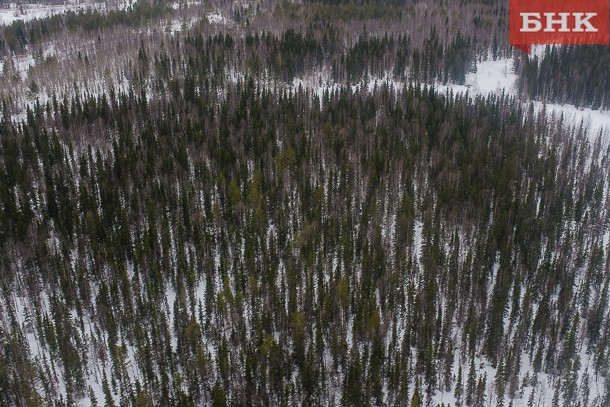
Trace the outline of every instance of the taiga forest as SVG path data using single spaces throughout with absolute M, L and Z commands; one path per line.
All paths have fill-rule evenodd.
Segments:
M 0 15 L 0 79 L 0 406 L 98 407 L 209 406 L 605 407 L 610 405 L 610 50 L 607 45 L 536 46 L 530 56 L 508 45 L 508 1 L 474 0 L 178 0 L 137 0 L 82 3 L 3 3 Z

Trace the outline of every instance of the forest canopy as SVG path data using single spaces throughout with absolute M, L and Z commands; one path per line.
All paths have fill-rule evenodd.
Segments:
M 4 28 L 0 152 L 0 405 L 99 406 L 394 405 L 409 406 L 560 405 L 604 406 L 610 403 L 609 351 L 610 223 L 610 148 L 607 135 L 535 107 L 538 98 L 604 107 L 608 99 L 601 87 L 594 89 L 571 55 L 603 59 L 603 48 L 549 48 L 541 59 L 516 57 L 519 92 L 470 93 L 467 81 L 482 61 L 511 60 L 514 51 L 505 43 L 505 7 L 487 2 L 343 2 L 195 5 L 147 4 L 112 13 L 84 13 L 16 23 Z M 567 73 L 574 75 L 573 88 L 556 86 Z M 333 12 L 354 9 L 354 17 L 334 19 Z M 603 77 L 602 69 L 594 64 L 586 74 Z M 446 5 L 459 5 L 459 13 L 442 12 Z M 41 48 L 52 43 L 56 52 L 48 54 Z

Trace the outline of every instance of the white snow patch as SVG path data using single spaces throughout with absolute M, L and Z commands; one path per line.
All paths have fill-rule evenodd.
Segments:
M 170 21 L 169 20 L 166 28 L 166 32 L 175 33 L 183 31 L 188 29 L 192 27 L 195 21 L 194 19 L 176 18 Z
M 593 140 L 602 132 L 607 140 L 609 138 L 610 126 L 610 111 L 594 110 L 587 108 L 578 108 L 569 104 L 562 105 L 556 104 L 547 104 L 537 101 L 533 101 L 536 112 L 542 111 L 543 106 L 546 106 L 546 111 L 549 117 L 552 115 L 557 119 L 563 114 L 565 122 L 570 123 L 577 127 L 583 122 L 584 128 L 589 130 L 588 132 L 592 140 Z
M 31 54 L 28 54 L 14 59 L 14 65 L 22 80 L 26 80 L 30 66 L 35 66 L 36 62 Z
M 502 60 L 480 62 L 477 66 L 477 72 L 468 74 L 466 78 L 466 86 L 471 86 L 473 91 L 478 94 L 485 95 L 492 93 L 501 93 L 503 89 L 507 93 L 514 93 L 517 76 L 514 72 L 513 59 L 500 59 Z
M 463 85 L 455 84 L 434 84 L 440 93 L 445 93 L 450 90 L 455 94 L 459 93 L 464 94 L 467 92 L 471 95 L 479 95 L 486 96 L 491 93 L 495 93 L 499 94 L 503 91 L 508 94 L 514 94 L 517 76 L 514 72 L 513 58 L 484 61 L 477 63 L 477 72 L 471 72 L 466 75 L 465 83 Z
M 206 17 L 209 23 L 214 24 L 226 24 L 228 23 L 227 19 L 218 12 L 214 11 L 207 14 Z
M 138 0 L 120 0 L 111 3 L 90 1 L 69 0 L 61 4 L 28 4 L 8 3 L 5 8 L 0 9 L 0 25 L 9 25 L 19 20 L 26 22 L 35 19 L 42 19 L 50 17 L 54 15 L 66 13 L 68 11 L 79 12 L 84 11 L 95 10 L 106 11 L 112 9 L 127 9 L 135 4 Z
M 98 8 L 104 4 L 102 3 L 92 3 L 51 5 L 31 4 L 23 4 L 19 5 L 15 3 L 10 3 L 7 9 L 0 9 L 0 25 L 9 25 L 16 21 L 21 20 L 25 22 L 35 19 L 43 19 L 58 14 L 62 14 L 70 10 L 75 12 Z
M 415 221 L 414 232 L 414 251 L 418 264 L 420 263 L 421 254 L 423 246 L 423 235 L 422 237 L 423 223 L 420 221 Z

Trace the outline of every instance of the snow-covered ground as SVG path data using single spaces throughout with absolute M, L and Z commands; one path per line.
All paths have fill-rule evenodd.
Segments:
M 167 22 L 166 28 L 166 32 L 171 33 L 175 33 L 183 31 L 188 29 L 192 27 L 197 20 L 196 18 L 192 17 L 188 18 L 185 17 L 181 18 L 175 18 Z
M 228 20 L 218 12 L 214 11 L 209 13 L 205 16 L 210 24 L 227 24 Z
M 494 61 L 483 61 L 478 63 L 476 73 L 468 73 L 464 85 L 450 84 L 445 85 L 436 83 L 435 87 L 444 94 L 447 90 L 451 90 L 455 93 L 469 93 L 469 95 L 479 95 L 486 96 L 491 93 L 500 93 L 504 90 L 506 93 L 515 94 L 515 84 L 518 77 L 514 72 L 512 59 L 503 59 Z
M 105 10 L 108 3 L 108 8 L 124 9 L 129 7 L 134 4 L 138 0 L 122 0 L 115 2 L 80 2 L 75 0 L 71 0 L 61 4 L 46 5 L 42 4 L 25 4 L 9 3 L 8 7 L 0 10 L 0 25 L 9 25 L 18 20 L 27 21 L 35 19 L 40 19 L 71 11 L 75 12 L 89 10 Z
M 584 127 L 589 129 L 589 134 L 591 139 L 595 139 L 602 130 L 606 142 L 610 142 L 610 111 L 593 110 L 589 108 L 578 108 L 569 104 L 562 105 L 556 104 L 546 104 L 546 111 L 549 116 L 553 115 L 557 118 L 563 114 L 565 122 L 574 123 L 577 127 L 581 122 L 585 125 Z M 534 101 L 534 106 L 538 112 L 544 107 L 543 103 L 538 101 Z
M 493 61 L 482 61 L 477 66 L 477 72 L 468 74 L 464 85 L 450 85 L 435 84 L 436 89 L 441 93 L 448 91 L 456 93 L 467 93 L 472 97 L 476 95 L 486 96 L 491 93 L 504 93 L 516 96 L 515 84 L 518 76 L 514 73 L 512 58 Z M 565 120 L 578 125 L 582 121 L 590 126 L 592 136 L 596 136 L 600 129 L 610 129 L 610 113 L 588 109 L 579 109 L 570 105 L 544 104 L 538 101 L 533 101 L 536 111 L 541 112 L 544 107 L 547 114 L 557 117 L 562 113 Z M 285 86 L 295 90 L 301 87 L 310 91 L 321 99 L 324 92 L 339 89 L 342 85 L 332 80 L 329 71 L 321 71 L 302 78 L 297 78 Z M 536 388 L 528 385 L 522 387 L 524 396 L 514 401 L 513 406 L 524 406 L 529 395 L 534 392 L 539 403 L 546 405 L 552 394 L 552 389 L 548 384 L 549 379 L 546 375 L 540 374 Z M 387 76 L 369 78 L 365 81 L 350 85 L 353 91 L 371 91 L 376 87 L 386 85 L 400 90 L 406 83 L 397 81 Z M 492 388 L 496 372 L 484 359 L 476 358 L 477 377 L 486 375 L 488 390 Z M 24 82 L 28 77 L 28 68 L 37 62 L 29 55 L 12 60 Z M 17 316 L 26 333 L 30 316 L 25 306 L 25 300 L 16 299 Z M 104 395 L 101 385 L 101 378 L 92 374 L 88 377 L 87 382 L 98 401 L 103 400 Z M 166 311 L 172 327 L 174 318 L 174 305 L 177 295 L 173 287 L 166 291 L 167 305 Z M 418 262 L 423 240 L 422 235 L 423 223 L 416 221 L 414 233 L 414 244 Z M 439 392 L 433 398 L 434 403 L 449 403 L 453 405 L 456 401 L 452 392 L 444 393 Z M 34 355 L 42 354 L 36 333 L 27 333 L 27 339 Z M 526 375 L 532 375 L 533 369 L 529 364 L 527 354 L 522 359 L 523 365 L 519 378 L 521 383 Z M 209 23 L 226 24 L 227 20 L 215 11 L 206 15 Z M 169 22 L 172 31 L 179 31 L 184 24 L 192 24 L 191 20 L 174 19 Z M 231 81 L 245 80 L 244 73 L 229 71 L 228 75 Z M 597 381 L 592 381 L 592 397 L 603 393 Z M 582 374 L 589 365 L 589 357 L 583 353 L 581 357 L 583 364 L 579 373 Z M 202 300 L 206 288 L 202 284 L 197 290 L 197 300 Z M 270 80 L 262 80 L 263 85 L 273 89 L 274 83 Z M 604 246 L 608 245 L 610 231 L 603 235 Z M 172 350 L 177 348 L 176 338 L 172 337 Z M 49 49 L 44 56 L 55 54 L 55 49 Z M 128 360 L 134 360 L 131 348 L 128 352 Z M 83 405 L 87 405 L 89 398 L 78 401 Z M 101 367 L 96 367 L 103 374 L 108 371 Z M 214 262 L 218 265 L 220 257 L 218 253 Z M 457 362 L 454 366 L 453 374 L 457 375 Z M 213 291 L 220 292 L 221 288 L 219 284 Z M 123 83 L 122 89 L 127 89 L 129 84 Z M 350 336 L 347 341 L 351 345 L 352 341 Z M 463 371 L 464 382 L 467 372 Z M 495 401 L 490 398 L 489 406 Z M 351 327 L 347 332 L 351 336 Z
M 435 87 L 439 93 L 451 92 L 465 94 L 486 96 L 491 93 L 498 93 L 504 92 L 509 95 L 517 96 L 516 84 L 517 76 L 514 71 L 512 57 L 507 59 L 479 61 L 476 72 L 467 74 L 464 85 L 434 83 Z M 588 128 L 591 140 L 595 139 L 603 130 L 605 142 L 610 142 L 610 112 L 575 107 L 571 105 L 545 104 L 540 101 L 532 101 L 537 112 L 545 110 L 548 115 L 563 116 L 565 121 L 578 126 L 582 123 Z M 16 20 L 30 20 L 36 18 L 42 18 L 69 10 L 104 9 L 107 4 L 91 1 L 78 4 L 77 0 L 71 0 L 62 5 L 38 5 L 24 4 L 19 6 L 15 3 L 9 4 L 9 9 L 0 9 L 0 25 L 9 24 Z M 326 91 L 332 92 L 345 85 L 332 80 L 330 69 L 322 69 L 300 78 L 296 78 L 285 86 L 291 90 L 306 89 L 321 100 Z M 405 86 L 407 82 L 397 80 L 388 75 L 376 77 L 370 77 L 360 82 L 350 85 L 353 91 L 371 91 L 376 87 L 384 85 L 398 90 Z M 28 74 L 29 68 L 37 63 L 31 55 L 13 56 L 13 63 L 20 79 L 27 85 L 30 79 Z M 183 17 L 168 20 L 165 30 L 170 33 L 180 32 L 191 27 L 196 19 Z M 212 25 L 230 25 L 228 18 L 215 9 L 205 14 L 205 19 Z M 119 0 L 108 3 L 109 8 L 125 8 L 135 4 L 136 0 Z M 546 46 L 533 47 L 531 59 L 544 57 Z M 261 78 L 261 83 L 271 89 L 276 89 L 276 82 L 268 78 Z M 229 76 L 230 80 L 243 79 L 245 75 L 232 72 Z M 175 2 L 172 7 L 188 6 L 189 2 L 181 4 Z M 45 52 L 44 57 L 55 52 Z
M 9 25 L 18 20 L 27 21 L 35 19 L 39 19 L 49 17 L 56 14 L 60 14 L 70 10 L 75 11 L 93 8 L 93 5 L 78 5 L 74 4 L 60 5 L 27 5 L 18 6 L 11 3 L 11 7 L 6 9 L 0 9 L 0 25 Z
M 464 85 L 451 84 L 447 85 L 435 85 L 440 92 L 451 90 L 455 93 L 468 93 L 473 96 L 477 95 L 486 96 L 491 93 L 501 94 L 503 90 L 508 95 L 517 96 L 516 83 L 518 76 L 514 73 L 513 58 L 494 61 L 483 61 L 477 64 L 477 72 L 468 74 Z M 594 139 L 603 131 L 606 142 L 610 142 L 610 111 L 593 110 L 589 108 L 578 108 L 569 104 L 562 105 L 551 103 L 546 104 L 540 101 L 532 101 L 537 112 L 541 112 L 545 107 L 547 115 L 557 118 L 563 115 L 566 122 L 579 126 L 582 122 L 589 131 L 590 139 Z M 535 47 L 532 57 L 541 57 L 544 52 L 544 47 Z
M 517 96 L 516 82 L 518 77 L 514 71 L 512 58 L 482 61 L 478 63 L 476 72 L 467 74 L 464 85 L 435 83 L 434 85 L 438 92 L 443 94 L 450 91 L 456 94 L 467 94 L 472 97 L 479 95 L 486 96 L 492 93 L 499 94 L 503 92 L 507 95 Z M 563 114 L 565 122 L 580 126 L 581 122 L 589 129 L 590 140 L 594 140 L 603 130 L 605 142 L 610 142 L 610 111 L 593 110 L 589 108 L 580 108 L 567 104 L 563 105 L 550 103 L 546 104 L 540 101 L 532 101 L 537 112 L 541 112 L 545 107 L 547 115 L 558 118 Z M 325 91 L 333 92 L 345 85 L 332 80 L 329 70 L 323 70 L 295 79 L 287 87 L 297 90 L 301 88 L 310 91 L 321 99 Z M 371 77 L 364 81 L 350 85 L 353 91 L 366 90 L 370 92 L 376 87 L 385 85 L 398 90 L 408 83 L 395 80 L 389 76 L 382 77 Z M 535 55 L 539 56 L 545 49 L 537 46 Z M 233 74 L 229 76 L 234 80 L 238 77 L 243 80 L 243 76 Z

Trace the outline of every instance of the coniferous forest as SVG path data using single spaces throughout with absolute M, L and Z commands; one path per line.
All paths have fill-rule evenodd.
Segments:
M 610 89 L 594 78 L 605 75 L 601 64 L 579 69 L 585 58 L 602 61 L 606 48 L 550 47 L 542 58 L 524 56 L 507 46 L 507 5 L 486 1 L 329 1 L 196 4 L 142 3 L 121 11 L 68 13 L 0 27 L 0 54 L 2 58 L 0 140 L 0 406 L 562 406 L 610 406 L 610 135 L 538 108 L 534 101 L 565 102 L 593 108 L 607 107 Z M 482 61 L 514 58 L 517 90 L 481 94 L 453 91 L 451 85 L 463 86 Z M 34 62 L 24 73 L 19 64 L 30 53 Z

